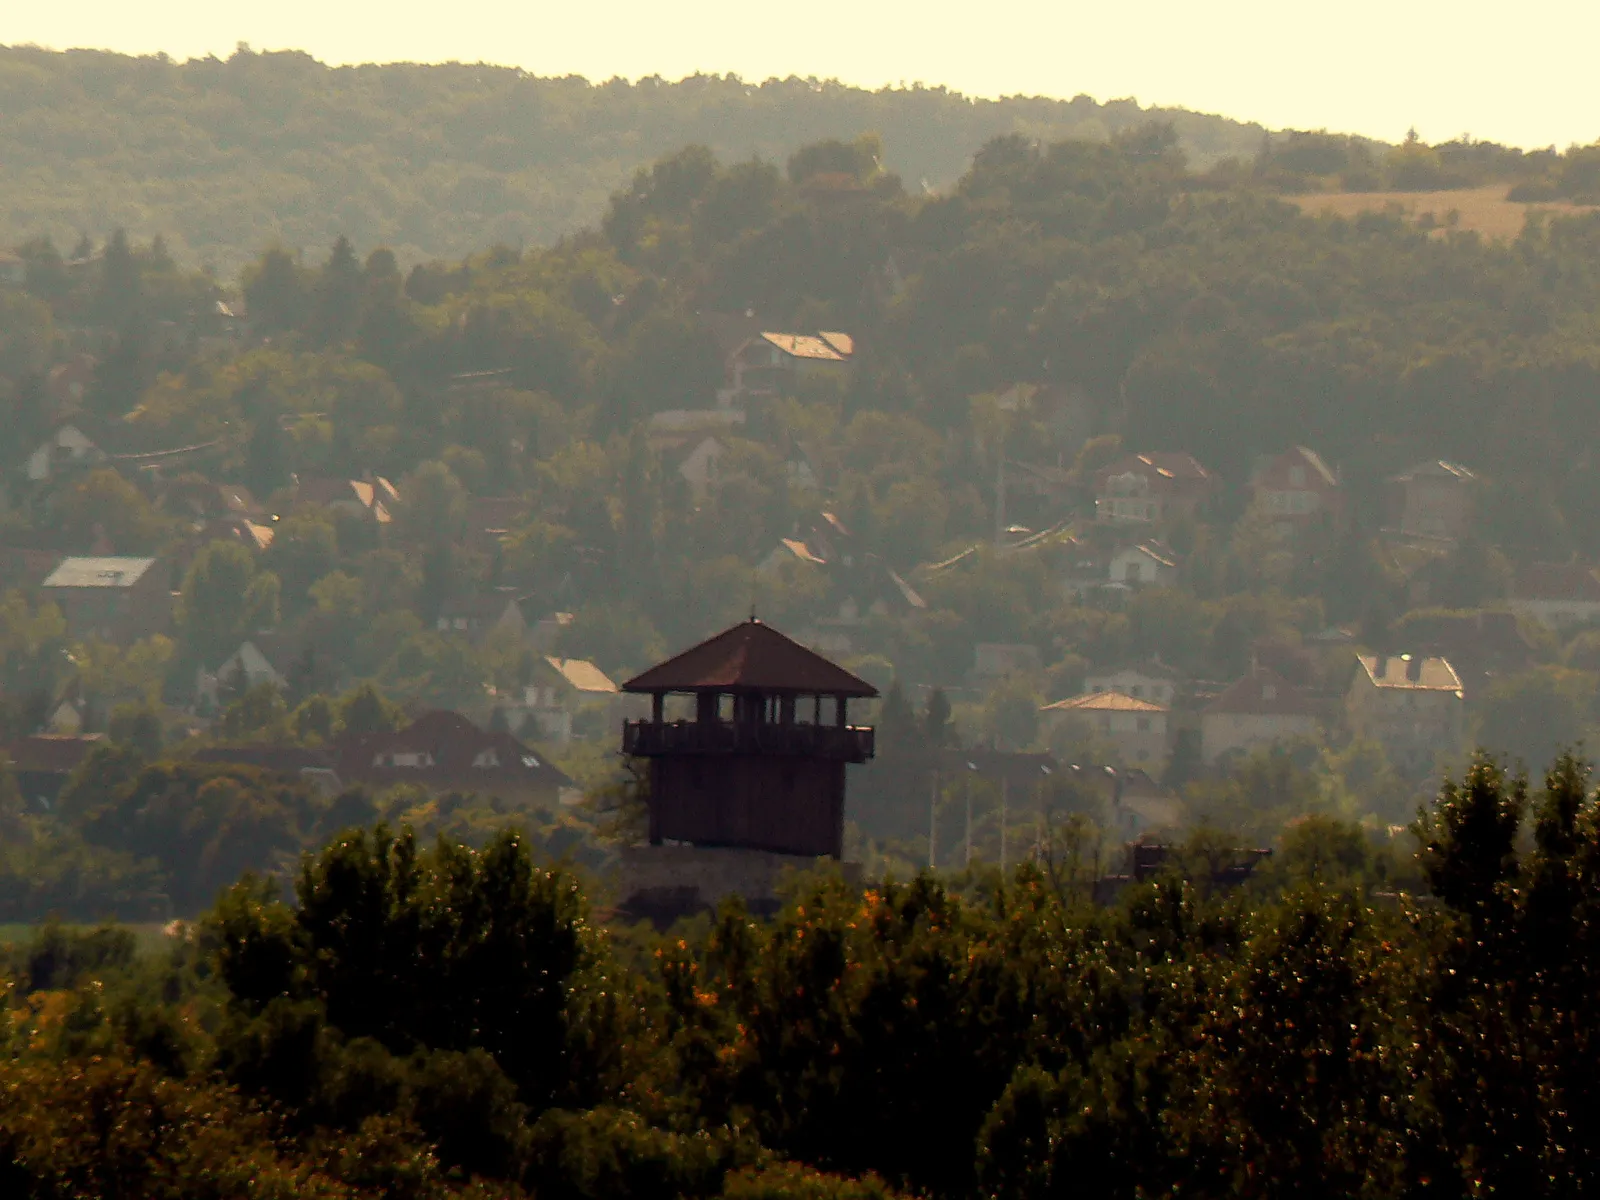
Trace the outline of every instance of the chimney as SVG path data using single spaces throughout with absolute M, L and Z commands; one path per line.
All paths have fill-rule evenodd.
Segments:
M 1387 662 L 1387 656 L 1382 653 L 1378 653 L 1375 657 L 1373 672 L 1374 678 L 1383 680 L 1386 676 Z
M 1415 683 L 1420 681 L 1424 659 L 1419 655 L 1417 656 L 1408 656 L 1406 673 L 1408 681 Z

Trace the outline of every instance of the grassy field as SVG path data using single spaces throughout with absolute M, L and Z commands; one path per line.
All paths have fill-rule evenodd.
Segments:
M 1432 225 L 1475 231 L 1489 238 L 1508 239 L 1519 235 L 1530 212 L 1549 212 L 1566 215 L 1595 211 L 1594 207 L 1561 202 L 1522 203 L 1507 200 L 1505 184 L 1479 188 L 1431 192 L 1355 192 L 1288 195 L 1282 197 L 1310 214 L 1326 214 L 1349 217 L 1368 211 L 1382 211 L 1393 206 L 1403 211 L 1413 220 L 1426 221 L 1430 216 Z

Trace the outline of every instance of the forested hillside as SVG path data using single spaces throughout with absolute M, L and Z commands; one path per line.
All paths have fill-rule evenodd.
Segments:
M 971 100 L 939 88 L 874 91 L 799 79 L 749 84 L 734 78 L 698 77 L 676 83 L 534 78 L 514 69 L 477 65 L 327 67 L 300 53 L 250 53 L 183 63 L 89 51 L 60 52 L 0 47 L 0 245 L 47 233 L 64 244 L 122 226 L 141 238 L 162 233 L 182 262 L 214 264 L 226 277 L 265 242 L 312 248 L 344 233 L 360 245 L 386 244 L 404 260 L 464 254 L 497 242 L 515 246 L 549 243 L 596 220 L 610 194 L 639 165 L 688 143 L 705 143 L 726 160 L 757 156 L 780 163 L 804 142 L 876 132 L 882 137 L 886 167 L 917 185 L 946 186 L 965 170 L 974 151 L 992 136 L 1014 133 L 1050 141 L 1070 136 L 1102 139 L 1153 115 L 1130 101 Z M 1261 128 L 1221 118 L 1175 111 L 1158 114 L 1173 122 L 1193 163 L 1253 154 Z

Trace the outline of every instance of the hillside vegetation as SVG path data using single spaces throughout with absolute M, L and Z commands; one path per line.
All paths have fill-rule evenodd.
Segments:
M 0 245 L 47 234 L 66 244 L 122 226 L 138 236 L 165 235 L 179 260 L 211 263 L 227 275 L 266 241 L 294 247 L 324 245 L 342 232 L 359 244 L 386 244 L 404 260 L 466 253 L 490 244 L 548 243 L 593 221 L 637 166 L 690 142 L 706 144 L 724 158 L 782 161 L 803 142 L 875 131 L 882 136 L 887 166 L 913 184 L 947 185 L 964 172 L 974 151 L 992 136 L 1015 133 L 1047 141 L 1070 137 L 1100 140 L 1152 116 L 1132 101 L 973 100 L 940 88 L 868 90 L 796 78 L 753 85 L 733 77 L 605 82 L 531 77 L 515 69 L 478 65 L 327 67 L 301 52 L 252 53 L 185 62 L 93 52 L 0 47 L 0 163 Z M 1254 151 L 1260 127 L 1176 110 L 1159 114 L 1173 123 L 1192 162 L 1203 165 Z

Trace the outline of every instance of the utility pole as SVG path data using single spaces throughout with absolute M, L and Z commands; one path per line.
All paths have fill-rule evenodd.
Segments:
M 939 791 L 939 778 L 937 770 L 930 773 L 931 782 L 929 812 L 928 847 L 928 868 L 931 873 L 936 867 L 936 814 Z
M 1008 779 L 1006 774 L 1002 772 L 1000 784 L 1000 847 L 999 854 L 1002 876 L 1005 872 L 1007 861 L 1007 819 Z
M 996 516 L 995 543 L 997 547 L 1004 545 L 1006 525 L 1005 500 L 1005 441 L 1002 433 L 1000 440 L 999 466 L 997 471 L 995 512 Z
M 965 791 L 965 833 L 964 866 L 970 869 L 972 858 L 972 777 L 971 772 L 977 769 L 969 763 L 969 773 L 966 780 Z

